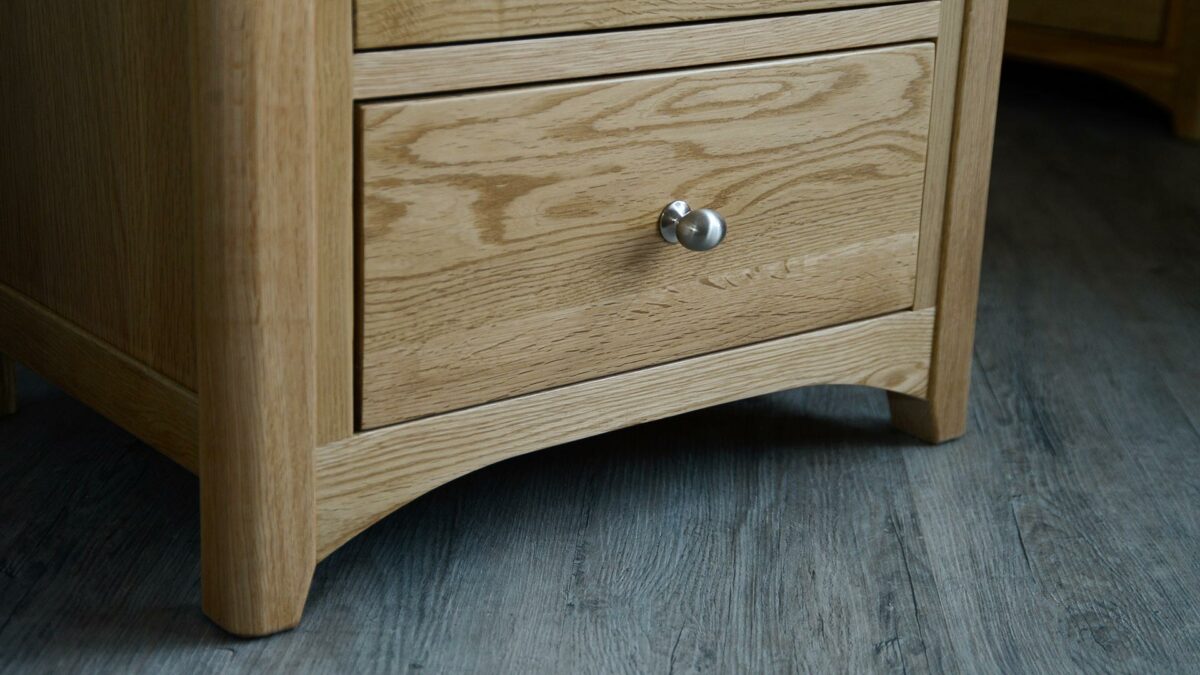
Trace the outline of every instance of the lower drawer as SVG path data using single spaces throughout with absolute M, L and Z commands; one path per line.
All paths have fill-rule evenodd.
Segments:
M 369 428 L 903 309 L 912 306 L 930 108 L 933 44 L 914 44 L 830 55 L 558 85 L 363 105 L 360 109 L 361 287 L 361 425 Z M 698 252 L 664 242 L 658 230 L 658 213 L 674 199 L 717 210 L 729 224 L 726 239 L 712 251 Z

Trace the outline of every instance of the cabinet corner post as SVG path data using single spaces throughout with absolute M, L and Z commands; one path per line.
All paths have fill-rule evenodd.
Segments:
M 316 0 L 282 3 L 271 0 L 194 0 L 193 103 L 197 261 L 196 292 L 202 600 L 205 613 L 226 631 L 243 636 L 265 635 L 294 627 L 300 621 L 315 564 L 314 448 L 316 435 L 316 225 L 317 65 L 314 50 Z

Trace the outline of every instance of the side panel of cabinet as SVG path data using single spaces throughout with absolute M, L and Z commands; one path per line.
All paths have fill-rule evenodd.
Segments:
M 5 99 L 0 115 L 0 282 L 186 388 L 195 387 L 195 360 L 193 295 L 194 231 L 192 196 L 188 14 L 173 3 L 144 0 L 87 3 L 80 0 L 6 0 L 0 9 L 0 75 Z

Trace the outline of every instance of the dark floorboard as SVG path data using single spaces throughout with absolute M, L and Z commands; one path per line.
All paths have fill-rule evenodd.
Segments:
M 0 671 L 7 672 L 518 672 L 1200 672 L 1200 147 L 1170 138 L 1164 114 L 1118 87 L 1083 75 L 1009 66 L 1002 96 L 977 345 L 970 434 L 961 441 L 932 448 L 890 430 L 882 393 L 852 388 L 813 388 L 754 399 L 598 437 L 503 463 L 441 488 L 376 525 L 319 566 L 303 627 L 272 639 L 245 642 L 224 636 L 199 614 L 197 485 L 194 479 L 48 384 L 22 372 L 22 411 L 0 422 Z

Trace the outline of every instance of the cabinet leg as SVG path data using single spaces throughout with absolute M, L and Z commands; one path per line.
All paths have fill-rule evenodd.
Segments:
M 6 416 L 15 413 L 17 409 L 17 393 L 15 363 L 5 355 L 0 354 L 0 416 Z
M 294 628 L 300 622 L 315 565 L 315 515 L 311 469 L 306 473 L 296 463 L 291 467 L 279 465 L 295 448 L 273 448 L 280 452 L 264 452 L 250 445 L 234 445 L 227 438 L 203 444 L 200 449 L 202 603 L 205 614 L 226 631 L 244 637 L 262 636 Z
M 960 437 L 966 432 L 972 356 L 988 190 L 1007 4 L 1006 0 L 967 0 L 956 96 L 956 133 L 952 144 L 937 300 L 937 316 L 934 330 L 927 395 L 925 399 L 891 395 L 890 404 L 893 424 L 899 429 L 927 441 L 937 443 Z
M 951 400 L 931 401 L 889 392 L 889 401 L 892 423 L 895 428 L 915 437 L 930 443 L 941 443 L 958 438 L 965 434 L 967 419 L 967 396 L 965 391 Z
M 316 560 L 314 469 L 315 423 L 317 220 L 316 150 L 323 128 L 314 109 L 318 65 L 311 46 L 317 44 L 317 0 L 205 0 L 202 11 L 194 12 L 195 121 L 197 188 L 197 398 L 198 406 L 202 597 L 205 614 L 229 632 L 245 636 L 264 635 L 292 628 L 300 621 Z

